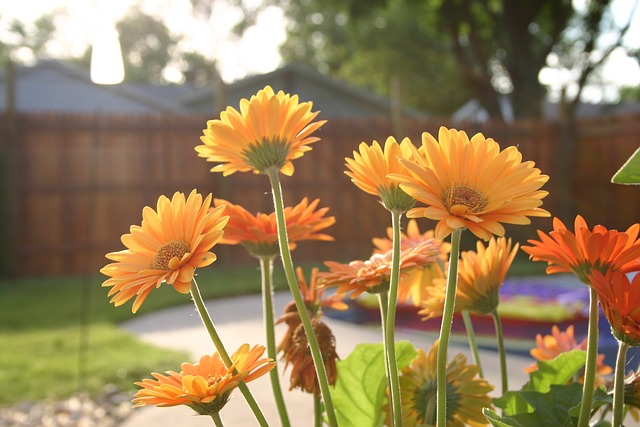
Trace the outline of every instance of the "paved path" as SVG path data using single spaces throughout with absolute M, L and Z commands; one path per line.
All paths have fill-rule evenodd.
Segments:
M 214 348 L 193 306 L 186 305 L 164 310 L 136 318 L 122 325 L 124 329 L 135 334 L 145 341 L 164 347 L 188 351 L 192 356 L 191 362 L 196 362 L 201 355 L 214 352 Z M 264 343 L 261 296 L 255 295 L 210 301 L 206 304 L 221 337 L 228 349 L 232 352 L 245 342 L 251 345 Z M 182 406 L 173 408 L 161 408 L 151 407 L 135 409 L 133 414 L 121 427 L 212 426 L 211 418 L 198 416 L 189 408 Z M 358 343 L 376 343 L 381 341 L 381 332 L 379 328 L 354 324 L 334 319 L 326 318 L 336 337 L 338 354 L 345 358 Z M 258 425 L 240 393 L 236 391 L 221 414 L 225 426 L 229 427 Z M 293 426 L 310 426 L 309 420 L 312 415 L 312 400 L 309 395 L 295 390 L 290 392 L 285 391 L 287 407 Z M 280 426 L 272 395 L 268 375 L 248 384 L 271 426 Z M 531 358 L 508 355 L 510 389 L 516 389 L 526 382 L 527 377 L 522 370 L 531 363 Z M 487 379 L 499 389 L 500 383 L 497 352 L 481 350 L 481 358 Z M 428 349 L 436 336 L 425 332 L 404 330 L 399 330 L 396 335 L 397 340 L 409 340 L 417 347 Z M 292 298 L 288 293 L 277 293 L 275 299 L 276 314 L 282 313 L 282 307 Z M 453 344 L 450 348 L 450 354 L 461 352 L 469 356 L 468 347 Z M 287 388 L 289 371 L 285 371 L 282 386 Z M 277 328 L 278 340 L 285 329 L 285 325 Z

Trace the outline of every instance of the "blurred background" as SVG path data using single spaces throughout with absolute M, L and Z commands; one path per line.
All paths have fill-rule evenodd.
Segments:
M 297 204 L 302 197 L 319 198 L 337 221 L 330 231 L 337 241 L 300 244 L 293 257 L 300 263 L 369 258 L 372 237 L 385 236 L 389 218 L 374 198 L 355 188 L 344 174 L 344 161 L 361 142 L 409 136 L 416 145 L 424 131 L 435 134 L 442 125 L 492 137 L 503 147 L 514 145 L 550 178 L 543 207 L 569 224 L 580 213 L 590 223 L 624 230 L 640 218 L 638 187 L 611 184 L 611 177 L 640 144 L 640 11 L 636 0 L 505 0 L 472 2 L 460 0 L 136 0 L 28 0 L 0 3 L 0 326 L 0 337 L 10 351 L 0 351 L 0 405 L 30 399 L 65 396 L 78 389 L 98 390 L 103 382 L 112 380 L 124 387 L 151 368 L 144 364 L 134 373 L 117 365 L 92 368 L 96 355 L 123 338 L 116 332 L 90 332 L 104 338 L 104 348 L 88 345 L 89 328 L 128 319 L 128 308 L 110 308 L 97 272 L 105 263 L 104 253 L 121 249 L 120 236 L 141 220 L 141 209 L 176 191 L 210 193 L 255 211 L 272 211 L 267 179 L 250 174 L 235 174 L 224 179 L 193 151 L 208 120 L 267 85 L 310 101 L 328 123 L 317 133 L 322 141 L 295 163 L 295 177 L 283 179 L 286 205 Z M 44 328 L 48 334 L 32 336 L 41 354 L 74 354 L 73 370 L 53 377 L 52 383 L 68 385 L 56 393 L 26 385 L 19 394 L 3 395 L 24 373 L 27 362 L 7 355 L 34 352 L 23 338 Z M 231 276 L 247 279 L 240 270 L 255 274 L 253 261 L 240 247 L 221 247 L 217 252 L 222 273 L 208 295 L 217 297 L 233 293 L 222 283 Z M 537 219 L 531 227 L 508 227 L 508 235 L 523 244 L 537 229 L 550 230 L 551 219 Z M 525 275 L 543 271 L 520 256 L 516 268 Z M 177 303 L 173 295 L 167 294 L 141 312 Z M 167 355 L 168 369 L 184 355 Z M 52 371 L 45 366 L 28 377 Z M 251 283 L 242 292 L 257 291 Z M 434 226 L 425 220 L 423 230 Z

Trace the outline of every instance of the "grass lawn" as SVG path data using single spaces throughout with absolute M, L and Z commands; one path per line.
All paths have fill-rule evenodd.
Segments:
M 91 278 L 49 278 L 6 280 L 0 280 L 0 406 L 28 400 L 41 400 L 45 398 L 62 398 L 81 390 L 98 393 L 108 384 L 114 384 L 125 390 L 135 390 L 133 382 L 149 376 L 152 371 L 178 370 L 182 361 L 194 362 L 184 353 L 165 350 L 143 343 L 132 335 L 117 328 L 117 323 L 132 318 L 131 302 L 117 308 L 108 303 L 107 289 L 100 286 L 104 278 L 98 276 Z M 256 292 L 260 292 L 260 275 L 257 267 L 204 269 L 197 277 L 204 298 L 208 299 Z M 179 294 L 165 284 L 148 297 L 136 316 L 174 305 L 191 303 L 190 296 Z M 276 273 L 275 282 L 278 288 L 286 286 L 280 274 Z

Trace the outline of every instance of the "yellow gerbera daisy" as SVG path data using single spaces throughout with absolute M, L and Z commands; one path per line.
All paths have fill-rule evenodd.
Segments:
M 359 152 L 353 151 L 353 159 L 345 158 L 349 170 L 344 173 L 349 176 L 354 184 L 367 193 L 378 196 L 386 210 L 404 212 L 415 205 L 415 200 L 400 189 L 397 183 L 388 179 L 387 174 L 401 174 L 406 173 L 405 167 L 398 159 L 402 157 L 408 157 L 412 154 L 409 146 L 412 142 L 406 137 L 399 145 L 393 137 L 388 137 L 383 150 L 378 142 L 374 140 L 370 147 L 364 142 L 359 145 Z
M 501 223 L 518 224 L 530 224 L 530 216 L 550 216 L 548 212 L 540 208 L 543 199 L 548 193 L 539 189 L 548 179 L 531 161 L 523 162 L 521 154 L 514 145 L 502 150 L 493 139 L 486 139 L 480 132 L 469 139 L 465 132 L 441 127 L 437 140 L 426 131 L 422 136 L 422 146 L 418 149 L 412 148 L 413 158 L 400 160 L 408 169 L 408 174 L 393 174 L 388 177 L 398 182 L 403 191 L 428 207 L 414 207 L 406 215 L 413 218 L 424 217 L 439 221 L 435 227 L 436 238 L 445 238 L 455 229 L 467 228 L 478 237 L 488 241 L 492 234 L 503 236 L 505 231 Z
M 181 372 L 166 371 L 166 375 L 155 373 L 151 373 L 155 379 L 145 379 L 135 384 L 141 387 L 133 398 L 134 407 L 149 406 L 168 407 L 180 405 L 187 405 L 202 415 L 210 415 L 219 412 L 227 402 L 233 390 L 243 381 L 247 383 L 265 374 L 275 367 L 275 362 L 271 359 L 261 357 L 265 350 L 263 346 L 257 345 L 251 348 L 248 344 L 244 344 L 231 356 L 232 366 L 227 368 L 218 353 L 203 356 L 197 364 L 183 363 Z
M 240 112 L 229 106 L 222 114 L 219 119 L 209 120 L 201 140 L 205 144 L 195 147 L 199 157 L 205 158 L 210 162 L 221 163 L 210 170 L 214 172 L 222 172 L 225 177 L 237 171 L 252 171 L 262 174 L 267 168 L 275 167 L 286 175 L 292 175 L 294 170 L 291 161 L 300 157 L 307 151 L 312 150 L 308 145 L 320 139 L 309 136 L 324 124 L 326 120 L 312 122 L 319 112 L 311 112 L 312 102 L 299 102 L 297 95 L 292 96 L 281 91 L 276 94 L 269 85 L 248 100 L 243 98 L 240 102 Z
M 195 269 L 209 265 L 216 260 L 216 255 L 209 251 L 221 239 L 228 217 L 223 215 L 224 205 L 210 210 L 212 195 L 207 196 L 204 200 L 194 189 L 185 201 L 184 193 L 176 192 L 171 200 L 162 195 L 157 202 L 157 211 L 148 206 L 143 209 L 141 226 L 132 225 L 129 233 L 122 236 L 121 241 L 128 249 L 107 254 L 107 258 L 115 262 L 105 266 L 99 271 L 109 277 L 101 286 L 111 288 L 108 294 L 115 306 L 119 306 L 136 296 L 131 310 L 135 313 L 152 290 L 161 286 L 163 282 L 170 284 L 180 293 L 189 293 Z
M 499 302 L 499 291 L 518 250 L 519 244 L 513 245 L 511 240 L 501 237 L 497 239 L 492 236 L 486 248 L 481 240 L 477 242 L 476 251 L 462 251 L 458 272 L 458 282 L 456 290 L 456 311 L 467 311 L 482 314 L 491 314 L 497 309 Z M 442 315 L 445 296 L 446 283 L 444 279 L 437 279 L 434 284 L 426 289 L 424 298 L 421 303 L 422 309 L 419 314 L 424 315 L 426 319 Z
M 477 377 L 478 367 L 474 365 L 467 365 L 466 357 L 458 353 L 453 359 L 449 361 L 446 368 L 447 396 L 446 427 L 482 426 L 488 423 L 482 412 L 483 408 L 492 406 L 489 394 L 494 388 L 485 380 Z M 427 425 L 436 425 L 437 357 L 438 342 L 436 341 L 427 354 L 420 348 L 418 354 L 408 367 L 403 369 L 400 380 L 403 422 L 403 427 L 413 427 Z

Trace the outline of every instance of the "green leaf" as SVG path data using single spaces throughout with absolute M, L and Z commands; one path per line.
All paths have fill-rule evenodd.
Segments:
M 355 347 L 351 354 L 345 359 L 338 362 L 338 379 L 332 392 L 332 396 L 338 422 L 341 427 L 377 427 L 383 425 L 382 406 L 384 401 L 387 381 L 386 379 L 383 343 L 375 344 L 361 344 Z M 396 342 L 396 356 L 398 369 L 405 368 L 415 357 L 417 352 L 411 343 L 407 341 Z
M 612 405 L 613 401 L 612 395 L 608 394 L 603 387 L 599 387 L 594 393 L 592 408 L 594 411 L 605 405 Z M 569 414 L 575 417 L 579 417 L 580 409 L 580 403 L 574 407 L 570 409 Z
M 565 385 L 551 385 L 548 393 L 541 393 L 537 391 L 523 391 L 522 396 L 531 404 L 534 409 L 533 413 L 538 420 L 536 425 L 543 425 L 546 427 L 568 427 L 574 424 L 572 415 L 570 413 L 569 409 L 579 404 L 582 398 L 582 385 L 578 383 L 572 383 Z
M 508 417 L 502 418 L 495 412 L 488 408 L 484 408 L 483 413 L 492 426 L 497 427 L 525 427 L 517 421 L 512 418 Z
M 638 148 L 618 171 L 613 175 L 612 180 L 613 183 L 622 184 L 632 184 L 636 185 L 640 184 L 640 148 Z

